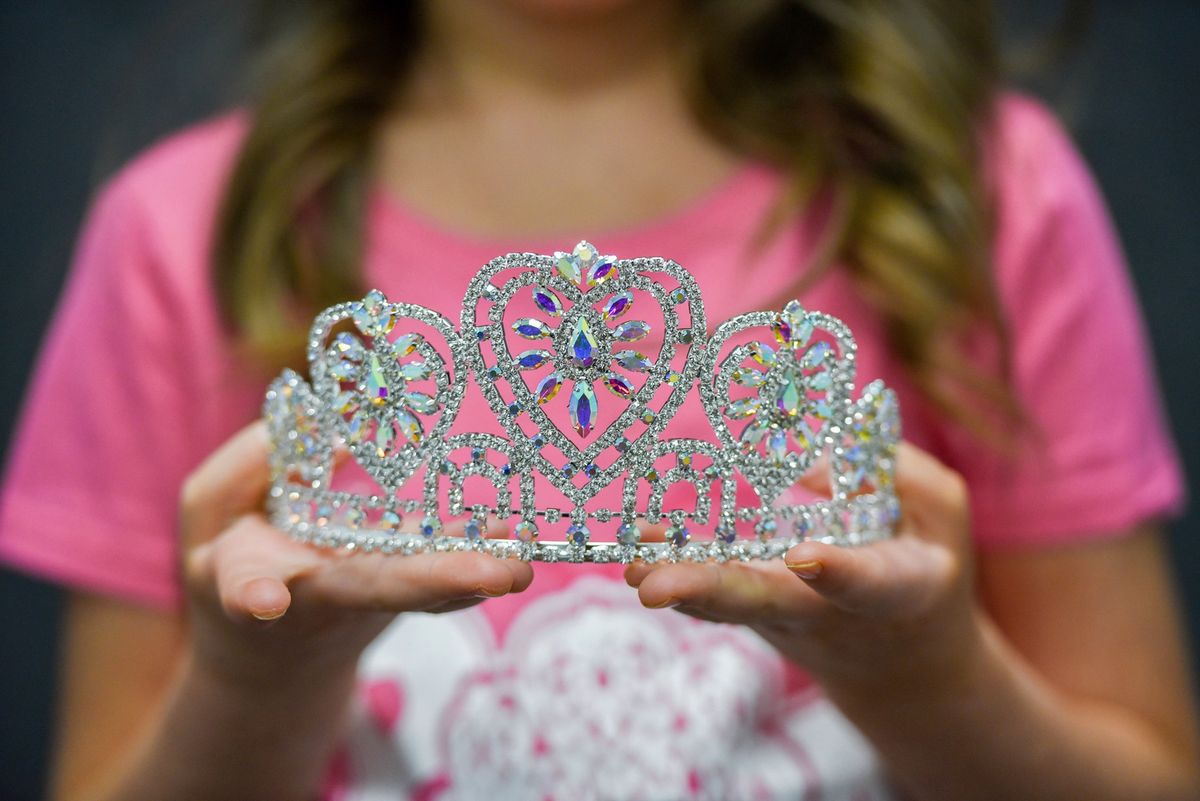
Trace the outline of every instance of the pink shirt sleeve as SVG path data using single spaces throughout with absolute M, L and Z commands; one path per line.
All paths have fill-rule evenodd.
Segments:
M 94 202 L 76 251 L 70 277 L 45 341 L 14 438 L 0 503 L 0 560 L 73 587 L 160 605 L 178 601 L 176 529 L 177 498 L 183 478 L 225 434 L 245 420 L 232 418 L 222 391 L 213 390 L 220 380 L 223 346 L 203 265 L 206 234 L 199 224 L 212 210 L 195 215 L 195 209 L 209 206 L 218 182 L 209 146 L 203 171 L 187 152 L 211 130 L 184 136 L 134 163 L 109 184 Z
M 1178 512 L 1185 495 L 1180 466 L 1165 424 L 1146 335 L 1124 259 L 1102 199 L 1090 173 L 1061 127 L 1044 108 L 1024 98 L 1008 97 L 1001 104 L 998 124 L 989 152 L 996 203 L 998 239 L 995 246 L 996 282 L 1010 328 L 1012 381 L 1032 427 L 1015 460 L 992 459 L 961 440 L 952 447 L 953 460 L 971 484 L 975 533 L 981 546 L 1044 544 L 1122 533 L 1138 522 Z

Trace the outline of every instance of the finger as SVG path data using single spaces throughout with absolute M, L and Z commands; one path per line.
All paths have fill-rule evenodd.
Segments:
M 264 422 L 258 421 L 242 429 L 210 455 L 186 480 L 182 488 L 180 500 L 182 529 L 186 546 L 213 540 L 233 518 L 260 508 L 270 483 L 267 430 Z
M 802 474 L 798 482 L 803 487 L 818 497 L 828 498 L 832 495 L 831 473 L 829 458 L 826 453 L 822 453 L 814 462 L 812 466 Z
M 798 579 L 834 605 L 847 611 L 874 616 L 906 617 L 923 611 L 955 581 L 959 563 L 954 553 L 941 545 L 907 536 L 856 548 L 843 547 L 817 542 L 804 542 L 793 547 L 785 555 L 785 565 Z
M 943 464 L 930 454 L 907 442 L 898 444 L 896 460 L 896 487 L 904 515 L 911 520 L 918 535 L 941 540 L 947 535 L 957 534 L 956 527 L 965 526 L 969 517 L 969 497 L 966 484 L 961 475 Z
M 794 578 L 778 561 L 751 565 L 738 563 L 672 564 L 650 567 L 638 584 L 639 600 L 649 608 L 675 608 L 702 617 L 730 622 L 760 622 L 774 620 L 800 621 L 818 608 L 818 597 Z

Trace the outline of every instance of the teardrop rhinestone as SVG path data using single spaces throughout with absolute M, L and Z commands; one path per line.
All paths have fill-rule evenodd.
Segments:
M 559 273 L 565 278 L 573 283 L 578 284 L 581 280 L 581 274 L 579 268 L 578 260 L 572 254 L 561 252 L 555 252 L 554 257 L 555 265 Z
M 590 368 L 594 361 L 597 348 L 597 344 L 592 332 L 590 325 L 585 317 L 579 317 L 571 334 L 570 345 L 571 353 L 570 357 L 573 364 L 579 368 Z
M 522 318 L 513 323 L 512 330 L 520 336 L 524 338 L 534 340 L 547 338 L 552 335 L 554 330 L 541 321 L 531 318 Z
M 604 320 L 612 320 L 618 318 L 629 310 L 633 302 L 633 294 L 627 290 L 613 295 L 606 302 L 602 313 Z
M 548 315 L 554 317 L 558 317 L 562 315 L 563 306 L 560 300 L 556 294 L 552 290 L 545 287 L 535 286 L 532 291 L 533 300 L 536 306 Z
M 765 376 L 762 372 L 752 369 L 736 368 L 731 375 L 732 381 L 740 386 L 753 388 L 761 386 L 765 380 Z
M 572 391 L 569 402 L 569 411 L 572 424 L 578 434 L 582 437 L 587 437 L 592 431 L 598 406 L 595 393 L 589 382 L 576 382 Z
M 371 290 L 363 299 L 352 314 L 355 323 L 362 332 L 370 336 L 382 336 L 390 332 L 396 323 L 396 317 L 384 295 L 377 290 Z
M 538 405 L 543 405 L 555 397 L 559 391 L 562 385 L 562 381 L 561 376 L 557 373 L 550 373 L 540 381 L 535 390 Z
M 428 379 L 432 373 L 432 369 L 429 363 L 425 361 L 414 361 L 400 365 L 399 370 L 401 377 L 408 381 L 418 381 Z
M 826 356 L 832 349 L 830 342 L 822 341 L 815 344 L 807 350 L 801 360 L 801 367 L 808 370 L 814 369 L 822 364 Z
M 399 408 L 395 410 L 395 422 L 398 430 L 407 440 L 414 444 L 419 444 L 424 438 L 424 434 L 422 426 L 419 420 L 405 409 Z
M 760 400 L 756 397 L 737 399 L 730 403 L 725 410 L 725 415 L 732 419 L 736 419 L 749 417 L 755 414 L 760 406 Z
M 618 397 L 627 398 L 632 395 L 634 388 L 624 377 L 614 372 L 609 372 L 604 380 L 605 386 Z
M 549 361 L 551 354 L 546 350 L 537 349 L 521 352 L 514 360 L 517 367 L 523 370 L 529 370 L 538 368 L 544 365 Z
M 803 307 L 796 299 L 787 303 L 774 326 L 775 336 L 780 342 L 793 348 L 800 347 L 807 343 L 813 332 L 814 328 Z
M 649 333 L 651 329 L 649 324 L 643 321 L 635 321 L 623 323 L 615 328 L 613 333 L 616 338 L 622 341 L 637 341 L 645 338 Z
M 381 406 L 387 403 L 390 392 L 390 387 L 381 361 L 375 352 L 371 352 L 367 361 L 367 374 L 365 382 L 365 391 L 370 400 L 374 405 Z
M 638 352 L 629 350 L 623 350 L 613 354 L 613 359 L 617 364 L 625 369 L 636 372 L 647 372 L 652 368 L 652 364 L 646 356 Z
M 796 417 L 802 410 L 804 394 L 796 375 L 788 373 L 783 384 L 778 390 L 776 398 L 776 406 L 778 410 L 788 417 Z
M 587 273 L 587 285 L 590 287 L 596 286 L 606 281 L 616 277 L 615 260 L 614 256 L 609 255 L 599 258 L 590 268 Z
M 759 342 L 752 342 L 749 346 L 749 353 L 752 359 L 759 364 L 766 367 L 772 367 L 776 360 L 775 352 L 769 345 Z
M 404 393 L 402 397 L 406 405 L 413 411 L 420 414 L 431 414 L 435 412 L 438 406 L 437 400 L 428 394 L 416 391 L 410 391 Z
M 424 338 L 420 333 L 413 333 L 405 334 L 398 338 L 391 344 L 397 358 L 402 358 L 412 354 L 420 344 L 424 343 Z
M 771 430 L 767 438 L 766 448 L 767 452 L 777 466 L 783 464 L 788 452 L 786 430 L 776 428 Z

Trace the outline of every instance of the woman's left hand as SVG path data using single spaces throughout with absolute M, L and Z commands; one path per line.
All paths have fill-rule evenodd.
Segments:
M 967 490 L 961 477 L 926 453 L 906 443 L 898 448 L 896 484 L 903 514 L 894 538 L 855 549 L 806 541 L 788 551 L 783 561 L 753 563 L 632 565 L 626 571 L 626 581 L 637 589 L 644 606 L 673 609 L 709 621 L 747 624 L 820 681 L 829 694 L 856 696 L 879 689 L 933 689 L 930 683 L 959 682 L 978 654 L 983 640 L 981 622 L 973 594 Z

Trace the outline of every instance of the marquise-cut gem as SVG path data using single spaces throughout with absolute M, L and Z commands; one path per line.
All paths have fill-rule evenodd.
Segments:
M 415 412 L 422 414 L 431 414 L 436 411 L 438 404 L 435 398 L 425 393 L 414 391 L 404 392 L 403 399 L 406 405 Z
M 827 370 L 816 373 L 811 376 L 808 382 L 812 389 L 820 391 L 824 391 L 830 389 L 833 383 L 831 373 Z
M 593 364 L 598 346 L 592 332 L 590 325 L 585 317 L 580 317 L 576 322 L 571 334 L 570 345 L 570 357 L 575 366 L 582 368 L 589 368 Z
M 392 346 L 397 358 L 401 358 L 412 354 L 420 344 L 424 343 L 424 338 L 420 333 L 411 332 L 403 335 L 395 340 Z
M 751 416 L 756 413 L 760 405 L 759 399 L 755 397 L 737 399 L 730 403 L 726 408 L 725 413 L 727 417 L 734 419 L 739 419 Z
M 354 393 L 347 391 L 343 391 L 338 394 L 335 400 L 334 405 L 335 410 L 340 414 L 349 414 L 357 410 L 359 406 L 359 402 L 358 398 Z
M 395 440 L 395 431 L 391 424 L 384 424 L 379 427 L 375 435 L 376 453 L 379 458 L 386 457 Z
M 813 332 L 813 325 L 809 320 L 803 307 L 796 299 L 787 303 L 781 313 L 775 326 L 776 337 L 782 343 L 794 348 L 805 345 Z
M 753 421 L 744 428 L 740 438 L 743 445 L 752 447 L 758 445 L 763 439 L 769 430 L 766 426 L 756 421 Z
M 418 418 L 417 418 L 404 409 L 397 408 L 395 411 L 395 419 L 396 425 L 401 434 L 408 440 L 414 444 L 419 444 L 423 439 L 424 435 L 423 428 Z
M 754 361 L 763 366 L 770 367 L 774 365 L 776 358 L 774 350 L 769 345 L 759 342 L 752 342 L 749 346 L 749 352 Z
M 605 320 L 611 320 L 616 319 L 628 311 L 633 302 L 633 298 L 632 293 L 625 291 L 613 295 L 608 300 L 605 305 L 602 315 Z
M 551 356 L 550 352 L 546 350 L 537 349 L 535 350 L 528 350 L 521 353 L 515 358 L 515 362 L 518 367 L 523 370 L 535 369 L 544 365 L 550 360 Z
M 368 358 L 367 365 L 367 374 L 365 382 L 365 391 L 371 402 L 378 406 L 387 404 L 390 392 L 390 386 L 387 378 L 384 374 L 383 364 L 376 353 L 372 352 Z
M 428 379 L 432 373 L 432 369 L 428 361 L 414 361 L 399 365 L 399 372 L 401 377 L 408 381 L 418 381 Z
M 555 317 L 561 316 L 563 308 L 560 300 L 554 292 L 546 287 L 537 286 L 532 289 L 533 299 L 538 308 L 550 316 Z
M 629 350 L 623 350 L 613 354 L 613 359 L 617 364 L 625 369 L 636 372 L 646 372 L 650 370 L 652 366 L 651 361 L 644 355 L 638 352 Z
M 741 386 L 753 388 L 761 386 L 766 376 L 758 370 L 745 368 L 737 368 L 732 372 L 731 377 L 732 381 Z
M 512 324 L 512 330 L 520 336 L 524 338 L 533 340 L 549 338 L 552 334 L 554 330 L 541 321 L 531 318 L 521 318 Z
M 546 403 L 556 396 L 562 385 L 562 381 L 561 376 L 557 373 L 551 373 L 540 380 L 535 390 L 535 394 L 538 404 L 542 405 Z
M 779 466 L 783 464 L 788 452 L 786 431 L 782 429 L 772 429 L 768 435 L 766 448 L 767 452 L 771 457 L 775 465 Z
M 365 350 L 360 340 L 351 334 L 343 331 L 334 336 L 332 344 L 333 348 L 346 359 L 361 362 L 365 356 Z
M 352 381 L 356 379 L 359 371 L 359 365 L 349 360 L 342 359 L 331 364 L 329 368 L 329 374 L 335 379 L 339 381 Z
M 569 401 L 569 411 L 572 424 L 578 434 L 583 437 L 589 436 L 593 428 L 598 407 L 595 393 L 590 383 L 585 381 L 575 382 Z
M 619 340 L 629 342 L 644 339 L 649 333 L 651 329 L 649 324 L 643 321 L 634 320 L 623 323 L 616 327 L 613 332 L 615 337 Z
M 615 257 L 610 255 L 598 258 L 594 264 L 588 269 L 587 276 L 587 285 L 590 287 L 598 285 L 616 276 L 615 261 Z
M 623 398 L 627 398 L 631 396 L 634 390 L 633 386 L 622 376 L 614 372 L 609 372 L 603 382 L 607 388 L 616 395 Z
M 811 370 L 821 365 L 827 354 L 833 349 L 829 342 L 822 341 L 815 344 L 806 351 L 801 361 L 801 367 L 805 369 Z

